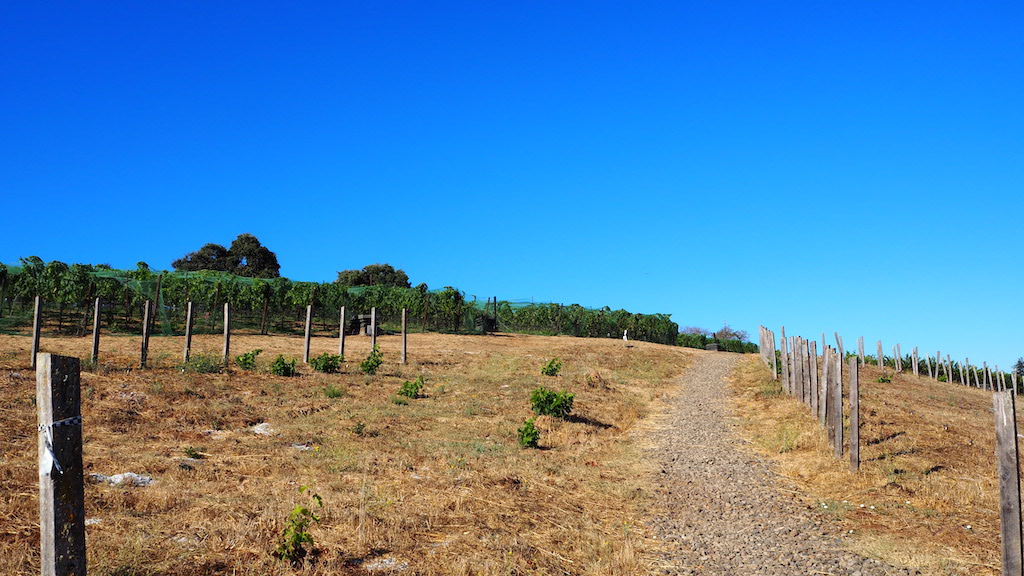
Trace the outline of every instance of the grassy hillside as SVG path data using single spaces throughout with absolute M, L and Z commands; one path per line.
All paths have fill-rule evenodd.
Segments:
M 86 486 L 90 574 L 113 576 L 211 574 L 362 574 L 372 567 L 404 564 L 423 574 L 632 574 L 647 572 L 650 559 L 640 519 L 649 497 L 634 437 L 693 352 L 670 346 L 614 340 L 558 337 L 410 335 L 410 364 L 398 365 L 398 337 L 380 338 L 385 363 L 377 376 L 362 375 L 357 364 L 369 353 L 368 337 L 348 339 L 348 360 L 340 374 L 313 373 L 301 366 L 301 376 L 288 378 L 265 374 L 266 365 L 279 353 L 301 357 L 301 338 L 238 336 L 231 340 L 236 354 L 262 347 L 258 371 L 205 374 L 179 371 L 182 338 L 153 338 L 149 370 L 137 370 L 138 337 L 104 337 L 100 365 L 82 376 L 86 473 L 151 475 L 157 482 L 147 487 Z M 38 527 L 34 375 L 27 367 L 29 338 L 0 335 L 0 483 L 4 488 L 0 502 L 0 574 L 38 574 Z M 515 431 L 530 415 L 529 392 L 539 384 L 576 393 L 573 419 L 537 418 L 541 449 L 521 449 Z M 312 551 L 296 569 L 272 556 L 295 505 L 309 506 L 321 519 L 307 527 L 315 542 Z M 87 358 L 91 338 L 43 339 L 44 351 Z M 426 397 L 395 403 L 402 382 L 424 376 Z M 541 376 L 541 367 L 556 356 L 565 364 L 558 377 Z M 220 338 L 199 336 L 192 350 L 218 350 Z M 336 349 L 336 339 L 315 339 L 313 355 Z M 274 435 L 254 435 L 251 426 L 268 423 Z M 311 490 L 323 498 L 321 509 L 309 495 Z
M 798 495 L 845 531 L 857 552 L 903 566 L 919 568 L 926 574 L 991 575 L 1000 573 L 998 494 L 991 392 L 897 373 L 889 383 L 878 382 L 881 372 L 872 365 L 861 369 L 861 473 L 850 474 L 848 460 L 835 460 L 824 433 L 805 406 L 783 394 L 778 383 L 771 381 L 768 369 L 752 358 L 735 377 L 736 409 L 752 447 L 778 462 L 778 470 L 795 483 Z

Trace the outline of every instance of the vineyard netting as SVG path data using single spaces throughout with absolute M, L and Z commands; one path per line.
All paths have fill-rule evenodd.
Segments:
M 45 331 L 69 335 L 83 335 L 92 329 L 94 301 L 100 298 L 102 329 L 115 333 L 140 334 L 145 301 L 156 302 L 152 333 L 177 336 L 185 332 L 187 302 L 193 302 L 194 333 L 223 331 L 223 304 L 230 304 L 232 331 L 266 334 L 303 334 L 307 306 L 312 306 L 314 335 L 338 335 L 341 311 L 345 306 L 347 334 L 359 329 L 360 318 L 376 308 L 378 323 L 384 332 L 401 330 L 401 310 L 406 309 L 409 330 L 461 333 L 506 332 L 620 338 L 625 330 L 632 339 L 675 345 L 679 326 L 666 314 L 636 314 L 608 308 L 594 309 L 576 305 L 468 298 L 464 292 L 452 287 L 429 291 L 424 284 L 412 288 L 385 286 L 345 286 L 334 283 L 299 282 L 283 278 L 249 278 L 222 272 L 155 272 L 141 266 L 135 270 L 116 270 L 107 267 L 23 259 L 22 266 L 0 266 L 0 331 L 11 333 L 31 329 L 35 295 L 42 299 Z

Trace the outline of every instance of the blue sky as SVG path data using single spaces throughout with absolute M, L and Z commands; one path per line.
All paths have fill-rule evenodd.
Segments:
M 4 3 L 0 12 L 0 183 L 6 211 L 0 261 L 11 263 L 23 256 L 130 267 L 142 259 L 157 269 L 210 241 L 227 245 L 238 233 L 253 233 L 279 257 L 284 275 L 296 280 L 331 281 L 338 271 L 387 261 L 435 289 L 451 284 L 481 298 L 492 296 L 670 313 L 680 325 L 717 329 L 724 321 L 755 336 L 758 323 L 809 337 L 838 330 L 850 345 L 858 336 L 1005 366 L 1024 354 L 1020 219 L 1024 204 L 1024 8 L 1013 2 L 786 2 L 342 2 Z

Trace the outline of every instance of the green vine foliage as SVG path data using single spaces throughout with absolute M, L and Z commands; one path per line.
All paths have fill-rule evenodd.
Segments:
M 530 398 L 532 407 L 534 412 L 539 415 L 547 415 L 559 418 L 566 418 L 572 410 L 574 399 L 574 394 L 567 391 L 557 392 L 541 386 L 532 391 Z
M 517 441 L 520 446 L 524 448 L 539 448 L 539 443 L 540 433 L 534 423 L 535 418 L 530 418 L 524 422 L 523 426 L 517 429 Z
M 319 356 L 315 357 L 310 360 L 310 365 L 315 371 L 325 373 L 336 373 L 340 368 L 344 358 L 341 355 L 325 352 Z
M 373 349 L 366 359 L 360 364 L 360 368 L 366 375 L 374 375 L 382 364 L 383 362 L 383 354 L 376 345 Z
M 312 523 L 319 523 L 320 517 L 310 507 L 299 504 L 295 506 L 289 515 L 286 525 L 283 531 L 281 540 L 274 552 L 273 555 L 282 560 L 287 561 L 294 566 L 300 564 L 308 553 L 306 545 L 312 549 L 314 545 L 314 540 L 309 528 Z M 314 492 L 310 492 L 311 499 L 320 509 L 323 505 L 322 497 Z M 303 493 L 308 490 L 308 486 L 301 486 L 298 492 Z

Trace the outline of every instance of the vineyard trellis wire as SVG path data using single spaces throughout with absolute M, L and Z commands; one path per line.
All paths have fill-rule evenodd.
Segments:
M 494 331 L 593 337 L 619 337 L 627 330 L 631 339 L 674 345 L 679 326 L 666 314 L 635 314 L 624 310 L 487 298 L 483 301 L 451 286 L 432 291 L 424 284 L 411 288 L 387 286 L 345 286 L 341 284 L 294 281 L 284 278 L 251 278 L 215 271 L 185 272 L 153 271 L 142 263 L 134 270 L 117 270 L 103 266 L 49 262 L 33 257 L 21 259 L 21 266 L 0 265 L 0 332 L 17 332 L 31 326 L 32 300 L 37 294 L 45 301 L 44 320 L 47 331 L 81 336 L 89 329 L 94 299 L 102 299 L 101 319 L 107 332 L 140 333 L 144 301 L 155 301 L 154 334 L 183 335 L 187 302 L 193 302 L 196 333 L 215 333 L 222 330 L 222 305 L 229 302 L 233 310 L 232 329 L 267 334 L 302 334 L 304 326 L 306 306 L 313 305 L 313 334 L 338 333 L 341 307 L 346 307 L 349 334 L 357 328 L 360 317 L 376 307 L 380 325 L 386 331 L 400 329 L 402 309 L 407 309 L 410 330 L 467 333 Z

